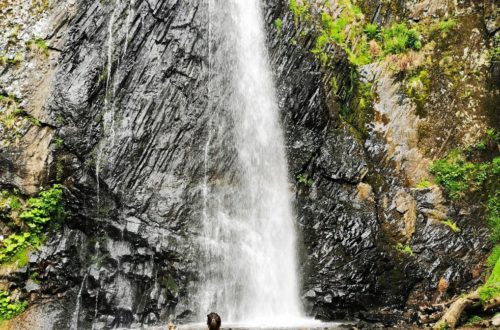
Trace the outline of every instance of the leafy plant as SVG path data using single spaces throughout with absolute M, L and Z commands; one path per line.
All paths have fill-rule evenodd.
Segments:
M 0 289 L 0 320 L 8 320 L 18 315 L 24 311 L 28 304 L 26 301 L 13 301 L 12 297 L 6 292 Z
M 27 263 L 27 252 L 30 247 L 39 247 L 45 239 L 45 233 L 50 225 L 55 226 L 64 216 L 64 210 L 62 206 L 62 196 L 63 192 L 61 186 L 56 184 L 50 189 L 40 192 L 38 197 L 29 199 L 27 203 L 26 208 L 18 217 L 23 221 L 22 231 L 12 234 L 2 241 L 2 245 L 0 248 L 0 264 L 15 261 L 17 261 L 18 266 L 22 266 Z
M 407 51 L 408 50 L 417 50 L 421 49 L 422 45 L 419 33 L 414 29 L 409 29 L 403 22 L 398 24 L 394 24 L 389 28 L 383 30 L 383 46 L 385 54 L 399 54 Z
M 411 248 L 408 244 L 404 245 L 401 243 L 397 243 L 396 248 L 398 251 L 404 254 L 411 256 L 415 255 L 414 254 Z
M 380 40 L 381 38 L 381 31 L 378 25 L 377 24 L 373 24 L 369 23 L 364 27 L 364 32 L 367 36 L 369 41 L 370 40 Z
M 457 148 L 448 154 L 445 158 L 435 161 L 431 167 L 431 172 L 436 175 L 436 181 L 445 188 L 446 191 L 452 199 L 457 200 L 465 195 L 468 190 L 474 191 L 480 188 L 490 174 L 492 164 L 484 163 L 475 164 L 466 160 L 462 153 Z
M 293 14 L 295 23 L 297 26 L 300 22 L 307 21 L 310 19 L 310 15 L 308 11 L 309 7 L 309 3 L 307 1 L 303 1 L 299 0 L 300 4 L 297 0 L 290 0 L 290 2 L 289 7 Z
M 448 219 L 445 221 L 442 222 L 447 225 L 453 232 L 459 232 L 461 231 L 457 224 L 450 219 Z
M 433 24 L 430 28 L 430 33 L 433 34 L 440 32 L 442 36 L 446 36 L 447 34 L 453 30 L 458 26 L 458 22 L 454 19 L 445 19 Z
M 283 20 L 280 18 L 279 18 L 274 21 L 274 24 L 279 34 L 280 33 L 281 33 L 283 26 Z
M 308 175 L 306 174 L 299 174 L 297 177 L 297 181 L 299 184 L 303 184 L 310 187 L 311 186 L 313 185 L 314 181 L 312 179 L 308 178 Z

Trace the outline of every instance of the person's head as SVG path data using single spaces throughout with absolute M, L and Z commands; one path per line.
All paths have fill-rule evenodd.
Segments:
M 209 330 L 219 330 L 221 325 L 221 320 L 220 316 L 216 313 L 213 312 L 207 315 L 207 323 Z

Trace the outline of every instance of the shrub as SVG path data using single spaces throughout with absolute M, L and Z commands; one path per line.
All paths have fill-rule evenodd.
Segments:
M 397 243 L 396 248 L 399 252 L 410 256 L 413 256 L 414 254 L 411 248 L 408 244 L 404 245 L 401 243 Z
M 490 164 L 484 163 L 475 164 L 466 160 L 459 150 L 455 149 L 444 158 L 434 162 L 431 167 L 431 172 L 436 175 L 437 182 L 444 187 L 446 191 L 452 199 L 457 200 L 464 196 L 467 191 L 474 191 L 481 187 L 487 178 L 490 171 Z
M 56 184 L 50 189 L 40 192 L 38 197 L 29 199 L 25 210 L 18 216 L 23 222 L 24 229 L 20 232 L 12 234 L 3 241 L 0 250 L 0 264 L 13 261 L 17 261 L 19 267 L 27 262 L 27 252 L 30 247 L 39 247 L 45 238 L 45 234 L 50 226 L 56 226 L 64 216 L 64 210 L 62 206 L 62 198 L 63 192 L 61 186 Z
M 12 297 L 8 293 L 4 291 L 0 290 L 0 320 L 9 320 L 23 312 L 27 306 L 28 303 L 24 301 L 13 301 Z
M 417 50 L 421 49 L 422 45 L 420 40 L 420 36 L 415 29 L 410 29 L 403 23 L 398 24 L 393 24 L 389 29 L 384 29 L 383 33 L 384 49 L 385 54 L 399 54 L 407 51 L 408 50 Z
M 297 0 L 290 0 L 290 4 L 289 7 L 292 12 L 294 16 L 294 21 L 297 26 L 300 22 L 307 21 L 310 19 L 310 15 L 308 11 L 309 7 L 309 3 L 306 1 L 301 1 L 301 3 L 298 3 Z
M 378 25 L 369 23 L 364 28 L 364 32 L 367 36 L 369 41 L 370 40 L 380 40 L 381 36 L 381 31 Z

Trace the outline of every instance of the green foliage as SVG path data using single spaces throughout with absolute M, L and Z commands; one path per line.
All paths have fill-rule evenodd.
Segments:
M 12 297 L 8 293 L 4 291 L 0 290 L 0 320 L 8 320 L 13 318 L 18 315 L 24 311 L 28 304 L 27 302 L 23 301 L 13 301 Z
M 58 146 L 62 146 L 64 143 L 63 139 L 60 137 L 55 137 L 53 141 L 55 145 L 56 144 Z
M 60 185 L 54 185 L 51 189 L 41 192 L 37 198 L 32 198 L 28 200 L 29 208 L 20 215 L 20 218 L 35 232 L 40 232 L 49 221 L 58 221 L 62 219 L 64 214 L 64 210 L 61 204 L 63 192 Z
M 279 34 L 280 33 L 281 33 L 283 26 L 283 20 L 280 18 L 279 18 L 274 21 L 274 24 Z
M 486 207 L 488 212 L 488 216 L 487 221 L 492 230 L 491 238 L 494 243 L 500 243 L 500 192 L 497 187 L 494 187 L 495 191 L 488 199 Z M 497 251 L 498 255 L 500 252 Z M 498 176 L 498 173 L 495 175 Z
M 49 50 L 48 45 L 44 39 L 43 39 L 37 38 L 39 39 L 33 39 L 28 41 L 27 44 L 29 48 L 33 50 L 38 52 L 46 57 L 50 56 L 49 55 Z
M 485 284 L 479 289 L 480 299 L 483 302 L 487 301 L 493 298 L 500 297 L 500 259 L 497 260 L 491 274 Z
M 421 189 L 423 189 L 431 187 L 433 185 L 430 181 L 424 180 L 420 182 L 419 182 L 416 187 L 416 188 Z
M 487 264 L 491 267 L 493 268 L 500 258 L 500 245 L 496 245 L 493 249 L 490 255 L 487 260 Z
M 436 177 L 436 181 L 445 188 L 445 190 L 452 199 L 457 200 L 464 196 L 467 191 L 475 191 L 480 188 L 489 176 L 492 175 L 492 167 L 491 163 L 482 163 L 476 164 L 466 160 L 462 153 L 457 148 L 448 154 L 445 158 L 435 161 L 431 167 L 431 171 Z
M 383 30 L 383 48 L 385 54 L 398 54 L 406 52 L 408 50 L 417 50 L 421 49 L 422 45 L 419 33 L 414 29 L 409 29 L 406 24 L 402 23 L 394 24 L 389 28 Z
M 466 322 L 466 324 L 471 325 L 476 324 L 474 323 L 479 323 L 483 321 L 483 318 L 479 317 L 481 316 L 474 315 L 470 317 L 469 317 Z
M 341 113 L 340 111 L 341 118 L 347 122 L 351 125 L 363 136 L 367 136 L 366 125 L 367 115 L 368 111 L 373 104 L 374 94 L 371 83 L 364 83 L 360 81 L 355 77 L 351 77 L 351 80 L 356 84 L 355 89 L 353 92 L 353 98 L 349 105 L 344 105 L 341 109 Z
M 308 175 L 306 174 L 299 174 L 297 177 L 297 181 L 299 184 L 303 184 L 310 187 L 311 186 L 313 185 L 314 181 L 312 179 L 308 178 Z
M 381 30 L 377 24 L 373 24 L 369 23 L 364 27 L 364 32 L 367 36 L 368 40 L 380 40 L 381 38 Z
M 442 222 L 449 227 L 454 233 L 460 232 L 460 229 L 457 224 L 450 219 L 448 219 L 445 221 Z
M 427 70 L 421 70 L 418 74 L 408 79 L 406 86 L 406 91 L 407 95 L 413 99 L 417 105 L 418 108 L 422 110 L 423 106 L 427 99 L 430 87 L 430 80 L 429 75 Z
M 12 210 L 19 210 L 22 206 L 22 204 L 19 198 L 14 194 L 13 194 L 6 190 L 4 190 L 0 192 L 0 207 L 8 207 Z
M 299 0 L 300 4 L 297 0 L 290 0 L 290 2 L 289 7 L 293 14 L 295 24 L 297 25 L 302 22 L 309 21 L 310 19 L 309 8 L 309 4 L 307 1 L 303 1 Z
M 28 243 L 31 235 L 29 232 L 24 232 L 26 233 L 16 234 L 17 233 L 12 234 L 2 242 L 3 247 L 0 250 L 0 263 L 4 263 L 11 260 L 15 256 L 21 252 L 26 249 Z
M 447 34 L 453 30 L 458 26 L 458 22 L 454 19 L 445 19 L 433 24 L 430 28 L 430 33 L 433 34 L 437 33 L 437 32 L 441 33 L 442 36 L 446 36 Z
M 27 263 L 27 251 L 32 247 L 39 247 L 45 238 L 45 233 L 50 225 L 55 226 L 64 216 L 64 210 L 62 206 L 62 196 L 63 192 L 60 185 L 54 185 L 53 187 L 40 193 L 38 197 L 29 199 L 26 207 L 18 217 L 23 221 L 23 226 L 21 232 L 12 234 L 3 241 L 0 250 L 0 264 L 10 262 L 16 261 L 20 267 Z
M 413 256 L 414 254 L 411 248 L 408 244 L 404 245 L 401 243 L 397 243 L 396 248 L 399 252 L 410 256 Z

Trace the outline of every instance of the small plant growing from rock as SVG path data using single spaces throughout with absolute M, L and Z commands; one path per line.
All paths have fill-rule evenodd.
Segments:
M 13 318 L 18 315 L 24 311 L 28 304 L 26 301 L 16 301 L 6 292 L 0 289 L 0 320 L 8 320 Z
M 461 231 L 457 224 L 450 219 L 448 219 L 445 221 L 442 222 L 449 227 L 453 232 L 459 232 Z
M 313 180 L 309 178 L 307 174 L 299 174 L 297 177 L 297 181 L 299 184 L 303 184 L 309 187 L 311 187 L 312 186 L 314 182 Z
M 408 244 L 404 245 L 401 243 L 397 243 L 396 248 L 399 252 L 405 254 L 409 256 L 413 256 L 414 254 L 411 248 Z

